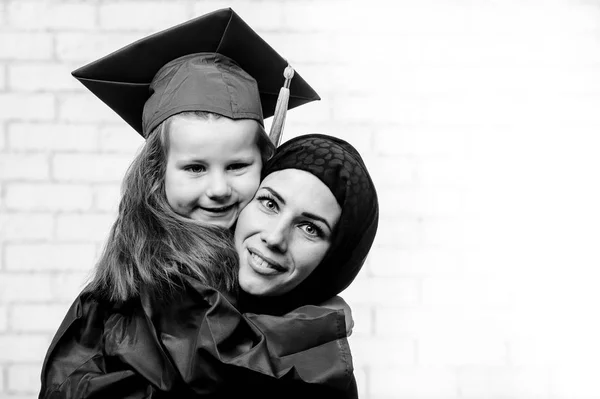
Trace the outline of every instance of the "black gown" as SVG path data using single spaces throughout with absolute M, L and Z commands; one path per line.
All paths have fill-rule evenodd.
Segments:
M 192 278 L 187 278 L 186 287 L 177 297 L 168 301 L 157 301 L 144 294 L 140 298 L 121 304 L 103 301 L 88 293 L 81 294 L 72 305 L 52 342 L 44 361 L 40 398 L 223 398 L 254 394 L 264 397 L 298 397 L 320 392 L 330 397 L 351 398 L 357 395 L 343 312 L 314 306 L 305 306 L 283 316 L 241 314 L 224 295 Z

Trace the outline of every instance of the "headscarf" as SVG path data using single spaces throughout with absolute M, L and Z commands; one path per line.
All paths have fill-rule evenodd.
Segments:
M 324 258 L 310 275 L 290 292 L 276 298 L 251 296 L 243 292 L 239 303 L 245 311 L 272 314 L 281 314 L 303 305 L 318 304 L 340 293 L 353 281 L 363 265 L 374 240 L 378 224 L 379 210 L 376 190 L 361 156 L 353 146 L 341 139 L 321 134 L 309 134 L 292 139 L 281 145 L 263 169 L 262 178 L 274 172 L 286 169 L 299 169 L 313 174 L 328 187 L 341 207 L 341 216 L 333 232 L 332 243 Z

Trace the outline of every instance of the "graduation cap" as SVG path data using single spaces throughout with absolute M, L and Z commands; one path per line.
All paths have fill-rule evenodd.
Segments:
M 286 110 L 320 98 L 298 73 L 290 72 L 287 61 L 283 58 L 239 17 L 231 8 L 213 12 L 144 38 L 72 72 L 73 76 L 110 107 L 140 134 L 145 137 L 165 119 L 180 112 L 193 110 L 214 112 L 234 119 L 255 119 L 263 126 L 263 119 L 278 113 L 272 127 L 282 128 Z

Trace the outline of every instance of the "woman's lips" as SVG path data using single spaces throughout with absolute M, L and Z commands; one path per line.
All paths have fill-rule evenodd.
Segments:
M 248 249 L 248 263 L 252 269 L 254 269 L 257 273 L 267 275 L 273 275 L 285 272 L 287 269 L 283 267 L 275 261 L 265 256 L 257 250 L 252 248 L 253 249 Z

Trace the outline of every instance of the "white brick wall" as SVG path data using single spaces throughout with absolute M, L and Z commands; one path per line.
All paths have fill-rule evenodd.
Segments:
M 597 2 L 580 0 L 476 2 L 453 0 L 334 0 L 136 1 L 6 0 L 0 2 L 0 399 L 37 398 L 41 363 L 49 342 L 66 309 L 85 282 L 114 219 L 122 175 L 144 140 L 72 77 L 69 72 L 143 36 L 206 12 L 230 6 L 291 62 L 323 99 L 292 111 L 286 123 L 286 139 L 310 132 L 330 133 L 356 144 L 372 174 L 380 196 L 381 218 L 377 240 L 363 272 L 343 295 L 352 306 L 356 326 L 350 339 L 361 399 L 430 398 L 578 399 L 600 397 L 597 360 L 600 356 L 598 309 L 600 210 L 598 135 L 600 99 L 600 9 Z
M 12 149 L 20 151 L 30 150 L 37 151 L 90 151 L 97 150 L 99 138 L 98 130 L 95 125 L 75 124 L 43 123 L 16 123 L 9 123 L 8 130 L 8 138 Z

